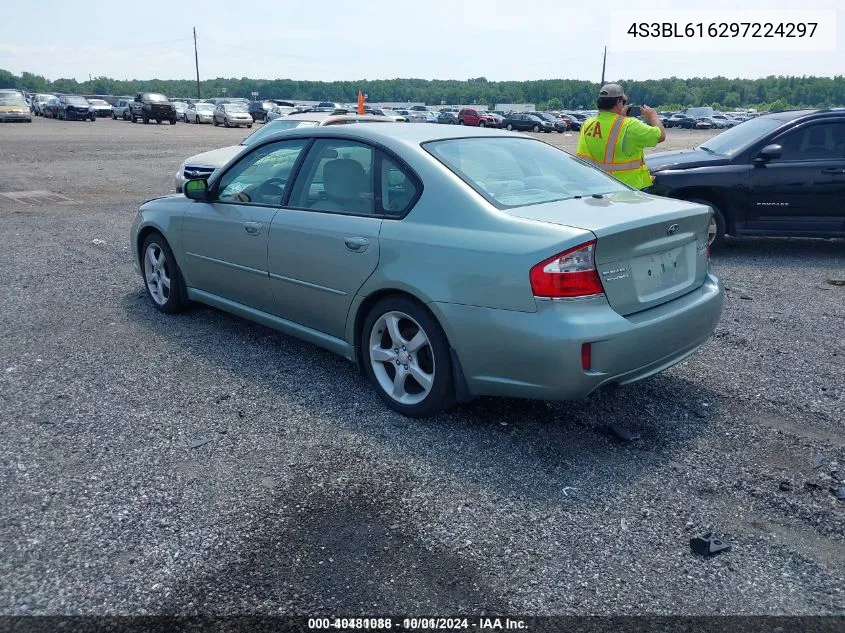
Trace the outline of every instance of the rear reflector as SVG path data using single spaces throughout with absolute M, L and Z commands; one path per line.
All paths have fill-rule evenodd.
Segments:
M 533 293 L 535 297 L 558 298 L 570 298 L 594 295 L 604 293 L 595 264 L 594 255 L 596 242 L 593 240 L 562 252 L 534 266 L 529 273 Z
M 583 343 L 581 350 L 581 361 L 582 367 L 585 371 L 589 371 L 591 368 L 591 343 Z

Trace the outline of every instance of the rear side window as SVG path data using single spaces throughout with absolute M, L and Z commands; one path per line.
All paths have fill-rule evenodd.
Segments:
M 400 217 L 406 213 L 418 197 L 419 189 L 415 179 L 399 165 L 380 151 L 381 159 L 380 179 L 381 183 L 381 202 L 385 215 Z

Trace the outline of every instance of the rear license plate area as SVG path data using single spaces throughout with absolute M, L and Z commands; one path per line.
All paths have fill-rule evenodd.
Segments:
M 695 244 L 688 244 L 673 249 L 636 258 L 631 261 L 631 270 L 638 297 L 643 301 L 655 298 L 655 296 L 671 292 L 690 282 L 691 265 L 690 258 L 690 248 L 694 249 Z

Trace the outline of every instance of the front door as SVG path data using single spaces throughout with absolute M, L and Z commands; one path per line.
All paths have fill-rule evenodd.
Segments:
M 183 218 L 182 235 L 186 280 L 188 286 L 273 314 L 275 307 L 269 285 L 267 250 L 270 225 L 279 208 L 290 174 L 308 140 L 297 139 L 261 145 L 244 156 L 221 176 L 211 187 L 208 201 L 195 201 L 188 205 Z
M 836 234 L 845 230 L 845 140 L 845 122 L 821 121 L 810 123 L 790 131 L 770 141 L 783 147 L 782 157 L 752 168 L 750 179 L 750 206 L 747 227 L 755 230 L 826 235 Z
M 349 308 L 356 293 L 376 268 L 379 258 L 379 233 L 382 222 L 380 197 L 375 196 L 377 153 L 373 147 L 355 141 L 336 139 L 318 139 L 313 143 L 291 192 L 289 204 L 274 216 L 270 231 L 269 250 L 270 283 L 279 315 L 289 320 L 337 338 L 343 338 Z

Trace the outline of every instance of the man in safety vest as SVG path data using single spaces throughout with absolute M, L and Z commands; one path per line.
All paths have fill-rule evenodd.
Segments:
M 599 115 L 582 122 L 576 156 L 591 163 L 630 186 L 641 190 L 652 186 L 653 179 L 645 164 L 643 149 L 647 147 L 654 147 L 665 140 L 665 130 L 655 110 L 647 106 L 641 106 L 642 115 L 651 125 L 642 122 L 636 118 L 626 116 L 628 112 L 627 98 L 620 84 L 607 84 L 601 88 L 597 102 Z

